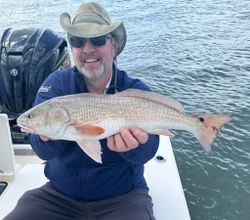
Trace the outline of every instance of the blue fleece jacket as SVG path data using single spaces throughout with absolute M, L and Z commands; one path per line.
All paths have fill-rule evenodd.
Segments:
M 119 153 L 109 150 L 106 139 L 101 140 L 101 143 L 103 152 L 102 156 L 103 164 L 97 163 L 84 153 L 76 143 L 71 141 L 57 140 L 50 140 L 46 142 L 42 141 L 37 135 L 30 135 L 30 141 L 34 150 L 39 157 L 47 161 L 45 167 L 45 176 L 49 179 L 51 184 L 56 190 L 73 199 L 84 202 L 95 201 L 110 198 L 121 195 L 128 192 L 137 187 L 148 188 L 143 175 L 144 173 L 144 164 L 154 156 L 158 148 L 159 142 L 158 136 L 153 135 L 149 135 L 149 139 L 146 144 L 142 144 L 136 149 L 123 153 Z M 88 92 L 83 78 L 76 68 L 73 68 L 54 72 L 46 79 L 40 88 L 36 96 L 35 105 L 57 96 Z M 122 91 L 131 88 L 135 88 L 143 90 L 150 90 L 144 83 L 137 79 L 130 78 L 124 71 L 117 70 L 117 81 L 116 86 L 118 91 Z M 114 73 L 107 93 L 111 94 L 114 93 L 115 78 Z

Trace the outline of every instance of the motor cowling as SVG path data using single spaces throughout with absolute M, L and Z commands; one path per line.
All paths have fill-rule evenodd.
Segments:
M 66 39 L 61 37 L 50 29 L 36 29 L 32 28 L 20 29 L 15 29 L 7 28 L 2 35 L 0 53 L 1 53 L 0 64 L 0 83 L 1 103 L 5 112 L 9 115 L 17 115 L 32 107 L 36 94 L 40 86 L 47 76 L 58 68 L 64 68 L 70 66 L 70 62 Z
M 16 125 L 16 118 L 23 112 L 32 107 L 36 94 L 42 83 L 46 79 L 49 74 L 58 69 L 62 69 L 70 67 L 70 58 L 66 39 L 49 29 L 33 28 L 15 29 L 9 28 L 4 31 L 1 39 L 0 54 L 0 112 L 8 115 L 14 143 L 15 141 L 15 137 L 22 136 L 20 131 Z

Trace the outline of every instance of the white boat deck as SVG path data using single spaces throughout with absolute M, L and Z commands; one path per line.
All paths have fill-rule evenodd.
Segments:
M 156 156 L 146 165 L 145 176 L 148 182 L 150 189 L 150 193 L 153 199 L 154 207 L 154 213 L 157 220 L 190 220 L 190 216 L 184 194 L 171 144 L 168 137 L 161 137 L 160 146 Z M 6 189 L 0 197 L 0 219 L 7 215 L 16 205 L 18 198 L 26 191 L 43 185 L 47 180 L 43 173 L 44 166 L 36 156 L 14 156 L 13 148 L 26 148 L 30 149 L 30 145 L 13 145 L 12 146 L 7 118 L 2 114 L 0 114 L 0 129 L 1 133 L 0 146 L 0 170 L 3 170 L 0 174 L 0 181 L 7 181 L 8 185 Z

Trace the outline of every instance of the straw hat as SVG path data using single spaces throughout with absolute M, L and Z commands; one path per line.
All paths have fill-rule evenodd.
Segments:
M 85 3 L 81 4 L 76 12 L 74 19 L 73 19 L 71 23 L 71 16 L 67 13 L 63 13 L 60 18 L 61 25 L 68 35 L 73 35 L 81 37 L 88 38 L 96 37 L 104 35 L 111 33 L 116 38 L 117 50 L 117 55 L 119 55 L 125 46 L 126 42 L 126 31 L 122 21 L 118 22 L 112 22 L 106 10 L 100 5 L 94 2 L 89 3 Z

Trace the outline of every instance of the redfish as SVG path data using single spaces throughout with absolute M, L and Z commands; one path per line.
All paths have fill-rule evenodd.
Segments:
M 97 162 L 102 163 L 101 156 L 102 152 L 99 140 L 105 138 L 109 137 L 119 132 L 121 128 L 133 126 L 140 128 L 150 134 L 166 135 L 171 137 L 175 135 L 168 129 L 175 129 L 186 130 L 195 136 L 203 147 L 207 152 L 211 152 L 211 145 L 217 135 L 218 129 L 232 118 L 228 115 L 214 115 L 210 114 L 194 115 L 186 114 L 181 103 L 171 98 L 161 94 L 133 89 L 129 89 L 112 95 L 104 94 L 96 94 L 86 93 L 57 97 L 46 101 L 32 108 L 20 116 L 17 120 L 18 125 L 27 132 L 39 135 L 45 135 L 52 139 L 56 139 L 76 141 L 85 153 Z

